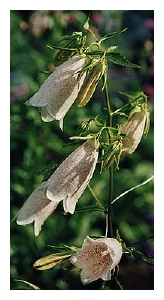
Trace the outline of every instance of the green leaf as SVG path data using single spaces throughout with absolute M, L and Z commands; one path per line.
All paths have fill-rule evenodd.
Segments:
M 145 262 L 149 263 L 150 265 L 154 265 L 154 259 L 150 257 L 144 253 L 133 247 L 132 246 L 131 250 L 133 254 L 133 256 L 135 256 L 139 258 Z
M 41 289 L 37 286 L 27 281 L 23 280 L 16 279 L 15 281 L 21 282 L 26 284 L 32 288 L 32 289 L 36 290 L 40 290 Z
M 89 56 L 96 56 L 101 57 L 104 53 L 104 52 L 100 50 L 96 50 L 94 51 L 86 52 L 86 55 Z
M 77 252 L 76 251 L 79 249 L 77 247 L 73 246 L 66 245 L 62 244 L 64 245 L 47 245 L 50 247 L 54 249 L 56 249 L 62 253 L 67 251 L 67 253 L 69 248 L 70 252 L 71 250 L 70 254 L 73 254 L 71 252 Z
M 94 205 L 90 204 L 92 205 L 83 206 L 82 208 L 76 209 L 76 212 L 74 213 L 78 213 L 90 211 L 99 211 L 104 212 L 104 209 L 97 206 L 98 205 L 92 204 Z
M 59 165 L 59 163 L 50 163 L 52 164 L 48 164 L 44 169 L 40 170 L 35 174 L 38 175 L 36 176 L 43 175 L 43 181 L 48 180 L 49 178 Z
M 112 52 L 116 50 L 118 47 L 119 46 L 111 46 L 106 49 L 106 53 Z
M 85 22 L 83 28 L 84 26 L 84 29 L 88 31 L 89 29 L 89 23 L 90 15 Z
M 115 64 L 117 64 L 123 66 L 136 68 L 140 68 L 140 66 L 136 64 L 134 64 L 130 62 L 124 57 L 119 53 L 117 52 L 110 52 L 106 53 L 106 59 L 111 62 Z
M 143 98 L 147 97 L 146 96 L 143 91 L 133 91 L 131 92 L 120 92 L 120 94 L 124 95 L 133 100 L 136 100 L 141 97 Z
M 97 127 L 101 127 L 100 128 L 105 126 L 106 124 L 106 122 L 102 120 L 98 121 L 100 120 L 98 120 L 99 116 L 98 114 L 94 119 L 95 124 Z
M 102 286 L 101 285 L 100 290 L 112 290 L 107 286 Z
M 120 31 L 114 32 L 112 32 L 110 33 L 101 38 L 100 41 L 101 42 L 109 38 L 111 38 L 117 35 L 121 34 L 127 30 L 127 28 L 124 29 Z
M 121 290 L 124 290 L 123 286 L 121 284 L 115 276 L 115 279 L 117 283 Z

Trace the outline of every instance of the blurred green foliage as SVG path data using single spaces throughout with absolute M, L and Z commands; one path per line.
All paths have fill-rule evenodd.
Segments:
M 64 147 L 68 142 L 68 137 L 72 135 L 81 122 L 104 112 L 104 98 L 100 83 L 89 104 L 82 108 L 78 108 L 74 104 L 67 114 L 64 121 L 64 133 L 59 129 L 58 122 L 45 123 L 41 120 L 39 111 L 34 107 L 28 107 L 23 104 L 37 91 L 47 75 L 42 72 L 53 70 L 54 51 L 46 47 L 47 44 L 55 44 L 63 35 L 70 34 L 74 31 L 81 31 L 86 18 L 90 15 L 90 25 L 95 34 L 101 36 L 110 32 L 128 28 L 126 32 L 106 42 L 110 45 L 119 45 L 120 52 L 130 61 L 140 65 L 142 69 L 134 69 L 111 65 L 109 69 L 109 90 L 112 110 L 124 104 L 125 100 L 119 92 L 143 90 L 149 97 L 151 120 L 150 130 L 146 138 L 142 140 L 135 153 L 121 160 L 120 167 L 114 174 L 114 197 L 149 178 L 153 173 L 153 17 L 153 11 L 106 11 L 11 11 L 11 163 L 11 220 L 16 214 L 32 191 L 43 180 L 42 170 L 52 164 L 59 163 L 65 159 L 68 154 L 76 148 L 77 144 Z M 87 188 L 78 202 L 76 213 L 72 216 L 63 214 L 62 202 L 57 209 L 46 221 L 39 236 L 34 238 L 32 223 L 25 227 L 17 225 L 15 221 L 11 221 L 11 289 L 32 289 L 27 285 L 15 279 L 27 281 L 37 286 L 41 289 L 84 289 L 80 281 L 79 270 L 59 267 L 42 272 L 33 269 L 32 265 L 38 258 L 53 253 L 53 249 L 47 245 L 67 244 L 80 247 L 86 235 L 92 236 L 105 235 L 105 219 L 103 214 L 99 211 L 82 210 L 87 205 L 93 205 L 95 201 Z M 132 246 L 152 257 L 153 253 L 153 181 L 146 184 L 121 198 L 113 204 L 113 217 L 114 231 L 118 229 L 122 239 L 126 242 L 126 246 Z M 153 268 L 141 259 L 124 254 L 121 261 L 118 279 L 124 289 L 153 289 Z M 99 166 L 95 172 L 90 184 L 99 199 L 105 204 L 108 197 L 108 169 L 101 174 Z M 85 289 L 99 289 L 101 285 L 101 280 L 85 286 Z M 114 289 L 121 289 L 115 280 L 112 284 Z

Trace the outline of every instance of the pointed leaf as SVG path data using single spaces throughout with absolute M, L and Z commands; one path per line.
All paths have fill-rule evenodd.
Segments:
M 35 290 L 39 290 L 41 289 L 37 286 L 27 281 L 23 280 L 16 279 L 18 280 L 14 280 L 16 281 L 24 283 L 31 287 L 31 288 Z
M 110 52 L 106 53 L 106 59 L 111 62 L 115 64 L 117 64 L 123 66 L 129 67 L 140 68 L 140 66 L 136 64 L 134 64 L 130 62 L 124 57 L 119 53 L 117 52 Z
M 133 91 L 131 92 L 120 92 L 120 94 L 124 95 L 133 100 L 136 100 L 141 97 L 143 98 L 147 97 L 146 96 L 143 91 Z
M 89 30 L 89 23 L 90 15 L 85 22 L 83 27 L 84 27 L 85 30 Z
M 112 32 L 110 33 L 101 38 L 100 41 L 101 42 L 109 38 L 111 38 L 117 35 L 121 34 L 127 30 L 127 28 L 124 29 L 120 31 L 114 32 Z
M 121 284 L 115 276 L 115 279 L 117 283 L 121 290 L 124 290 L 123 286 Z
M 150 257 L 146 254 L 137 249 L 133 247 L 131 248 L 133 249 L 131 249 L 133 253 L 133 255 L 150 264 L 150 265 L 154 265 L 154 259 Z

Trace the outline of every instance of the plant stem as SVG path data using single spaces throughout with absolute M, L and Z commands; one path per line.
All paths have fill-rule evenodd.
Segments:
M 108 206 L 106 222 L 107 222 L 106 227 L 106 236 L 111 237 L 113 237 L 113 233 L 112 218 L 112 205 L 111 205 L 113 198 L 113 166 L 112 164 L 109 168 L 109 193 Z M 108 114 L 108 126 L 112 127 L 112 114 L 110 105 L 110 101 L 109 96 L 107 82 L 105 84 L 105 96 L 107 108 Z M 110 135 L 109 138 L 110 140 Z
M 108 114 L 108 126 L 110 126 L 111 128 L 112 124 L 112 114 L 110 104 L 109 96 L 107 82 L 105 84 L 105 95 L 107 108 Z
M 112 205 L 113 195 L 113 165 L 111 165 L 109 169 L 109 177 L 110 175 L 109 179 L 110 177 L 109 181 L 110 179 L 109 184 L 109 194 L 108 209 L 108 226 L 109 230 L 108 231 L 107 236 L 112 237 L 113 237 L 113 233 L 112 218 L 112 207 L 111 203 Z
M 104 208 L 100 201 L 94 192 L 90 185 L 91 184 L 88 184 L 88 188 L 90 192 L 94 198 L 99 207 L 104 210 Z

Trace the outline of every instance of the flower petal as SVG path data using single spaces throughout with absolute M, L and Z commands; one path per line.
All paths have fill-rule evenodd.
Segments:
M 40 88 L 38 92 L 33 95 L 25 104 L 45 108 L 41 110 L 42 119 L 48 122 L 52 121 L 54 119 L 58 120 L 62 119 L 75 100 L 77 96 L 85 77 L 85 73 L 79 76 L 78 72 L 80 71 L 85 64 L 85 58 L 78 56 L 74 56 L 56 68 L 54 72 L 47 78 Z
M 43 225 L 45 220 L 51 215 L 56 208 L 58 203 L 53 203 L 55 202 L 50 201 L 50 203 L 44 208 L 39 212 L 37 214 L 34 221 L 34 232 L 35 236 L 38 236 L 40 232 L 41 228 L 42 224 Z
M 41 227 L 44 222 L 48 217 L 55 209 L 56 208 L 58 203 L 50 201 L 46 196 L 46 188 L 44 187 L 45 183 L 44 181 L 38 188 L 33 191 L 24 204 L 18 213 L 17 220 L 18 221 L 16 221 L 18 225 L 26 225 L 32 223 L 34 220 L 34 227 L 35 237 L 39 234 Z
M 114 268 L 120 261 L 122 254 L 122 247 L 120 243 L 115 239 L 113 238 L 108 238 L 106 237 L 103 239 L 105 244 L 107 245 L 108 249 L 110 249 L 111 256 L 113 260 L 112 267 L 111 265 L 111 270 L 114 269 Z
M 41 117 L 44 122 L 50 122 L 54 120 L 54 118 L 49 114 L 48 110 L 47 105 L 43 107 L 41 107 Z
M 79 250 L 77 252 L 74 256 L 76 257 L 71 258 L 70 261 L 77 267 L 81 268 L 82 270 L 81 275 L 81 279 L 83 284 L 87 284 L 98 279 L 99 278 L 106 278 L 112 264 L 112 260 L 106 244 L 104 242 L 100 243 L 95 240 L 94 242 L 86 244 Z
M 142 111 L 143 110 L 135 112 L 134 112 L 125 123 L 121 124 L 120 129 L 120 133 L 124 134 L 130 139 L 122 139 L 123 149 L 123 155 L 132 154 L 136 149 L 141 140 L 143 134 L 146 121 L 146 114 L 144 110 Z
M 59 166 L 47 182 L 47 191 L 46 195 L 49 200 L 58 202 L 64 200 L 63 205 L 64 203 L 64 210 L 67 212 L 74 213 L 76 203 L 86 187 L 92 177 L 97 161 L 98 157 L 98 153 L 93 140 L 90 140 L 84 143 L 68 156 L 64 162 Z
M 87 284 L 100 278 L 104 280 L 111 280 L 111 271 L 119 262 L 122 255 L 122 247 L 116 239 L 104 237 L 104 238 L 95 239 L 95 240 L 87 236 L 84 241 L 81 249 L 78 250 L 70 259 L 71 263 L 82 270 L 81 273 L 81 280 L 83 284 Z

